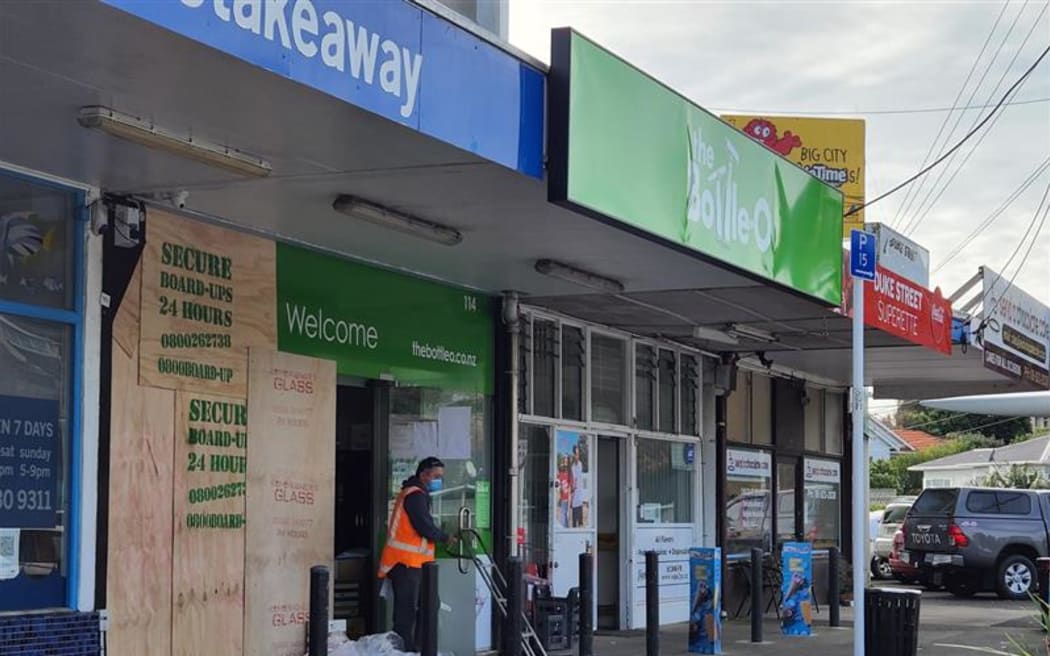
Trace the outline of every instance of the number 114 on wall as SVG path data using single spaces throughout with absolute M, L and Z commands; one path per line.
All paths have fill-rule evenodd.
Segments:
M 468 312 L 477 312 L 477 297 L 473 295 L 463 295 L 463 309 Z

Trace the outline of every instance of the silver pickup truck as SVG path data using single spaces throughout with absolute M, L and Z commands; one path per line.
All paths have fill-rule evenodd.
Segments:
M 1038 587 L 1035 560 L 1050 554 L 1050 492 L 1028 490 L 970 488 L 944 488 L 924 490 L 908 513 L 902 527 L 905 548 L 900 558 L 917 567 L 933 585 L 943 585 L 955 596 L 969 596 L 982 591 L 994 591 L 1006 599 L 1027 599 Z

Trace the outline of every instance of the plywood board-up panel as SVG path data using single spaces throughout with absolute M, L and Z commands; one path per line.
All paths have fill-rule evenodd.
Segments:
M 171 647 L 172 587 L 172 464 L 174 444 L 174 393 L 167 390 L 138 387 L 137 382 L 138 359 L 135 351 L 130 356 L 115 342 L 112 355 L 111 441 L 107 568 L 107 607 L 109 612 L 108 651 L 114 654 L 169 654 Z
M 141 356 L 140 379 L 143 385 L 244 397 L 247 393 L 247 349 L 253 346 L 276 348 L 276 251 L 273 241 L 153 210 L 148 215 L 148 240 L 143 254 L 141 320 Z
M 251 348 L 249 396 L 245 607 L 245 654 L 252 656 L 300 656 L 304 653 L 309 600 L 309 568 L 315 565 L 332 565 L 334 534 L 334 484 L 336 368 L 333 362 Z
M 207 395 L 190 392 L 176 392 L 175 441 L 172 653 L 176 656 L 216 656 L 241 655 L 243 644 L 246 454 L 247 438 L 247 407 L 245 399 Z
M 142 266 L 141 261 L 136 266 L 113 323 L 113 339 L 129 356 L 137 352 L 140 335 L 141 274 Z M 137 383 L 137 373 L 132 382 Z

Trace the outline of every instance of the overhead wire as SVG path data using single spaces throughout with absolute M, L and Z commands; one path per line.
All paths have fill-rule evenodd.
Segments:
M 926 174 L 940 164 L 972 138 L 989 121 L 996 115 L 1010 95 L 1026 80 L 1050 52 L 1050 47 L 1047 47 L 1033 63 L 1007 91 L 993 109 L 981 122 L 950 149 L 936 160 L 889 190 L 862 204 L 855 206 L 843 215 L 847 217 L 863 210 L 906 187 Z
M 1026 242 L 1029 234 L 1035 229 L 1035 233 L 1028 244 L 1028 248 L 1017 267 L 1003 292 L 1005 294 L 1013 285 L 1018 275 L 1023 268 L 1035 245 L 1050 213 L 1050 204 L 1046 203 L 1050 195 L 1050 184 L 1049 182 L 1028 228 L 1008 260 L 1001 270 L 1000 278 L 993 284 L 987 295 L 991 295 L 1001 279 L 1005 277 L 1012 262 Z M 992 319 L 998 306 L 1002 300 L 1004 294 L 999 294 L 991 308 L 984 308 L 984 316 L 976 331 L 980 334 Z M 1038 218 L 1042 211 L 1042 219 Z M 1038 227 L 1035 226 L 1038 220 Z
M 1018 188 L 1013 191 L 1001 205 L 979 224 L 965 237 L 954 246 L 948 249 L 948 253 L 940 263 L 930 271 L 934 274 L 942 269 L 956 257 L 985 230 L 989 227 L 1029 188 L 1050 168 L 1050 157 L 1047 157 L 1021 184 Z
M 778 110 L 746 108 L 733 108 L 711 107 L 710 110 L 719 114 L 775 115 L 814 116 L 818 117 L 833 116 L 886 115 L 906 115 L 950 112 L 958 110 L 963 111 L 995 107 L 993 103 L 953 107 L 900 108 L 896 109 L 879 109 L 871 110 L 861 109 L 849 111 L 843 110 L 814 110 L 782 109 Z M 1004 106 L 1020 106 L 1045 103 L 1050 102 L 1050 97 L 1038 97 L 1008 102 Z
M 936 191 L 947 173 L 951 169 L 958 153 L 954 154 L 945 167 L 941 169 L 939 176 L 919 205 L 911 222 L 905 230 L 905 234 L 910 234 L 922 223 L 953 183 L 958 176 L 1005 113 L 1005 111 L 999 113 L 969 151 L 944 184 Z M 1050 7 L 1050 3 L 1042 4 L 1042 9 L 1032 23 L 1031 27 L 1000 76 L 985 102 L 991 102 L 1022 53 Z M 999 47 L 1000 52 L 1029 3 L 1025 2 Z M 970 129 L 980 120 L 983 114 L 983 109 L 974 119 Z M 1015 94 L 1020 92 L 1019 86 Z
M 952 110 L 945 116 L 937 133 L 930 145 L 920 165 L 920 171 L 929 162 L 945 128 L 966 89 L 1003 17 L 1009 4 L 1009 0 L 1007 0 L 1003 5 L 986 39 L 972 65 L 952 104 Z M 905 206 L 909 204 L 909 200 L 913 193 L 913 189 L 909 189 L 890 221 L 890 226 L 896 226 L 905 214 Z M 946 138 L 945 146 L 948 140 Z

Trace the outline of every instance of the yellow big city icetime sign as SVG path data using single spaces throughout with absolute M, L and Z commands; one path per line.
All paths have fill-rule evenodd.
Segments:
M 723 115 L 722 119 L 769 148 L 797 164 L 822 181 L 839 189 L 844 194 L 844 208 L 847 213 L 853 208 L 863 205 L 865 196 L 864 165 L 865 122 L 860 119 L 835 119 L 825 118 Z M 863 210 L 844 218 L 843 224 L 844 238 L 848 237 L 852 229 L 864 229 Z

